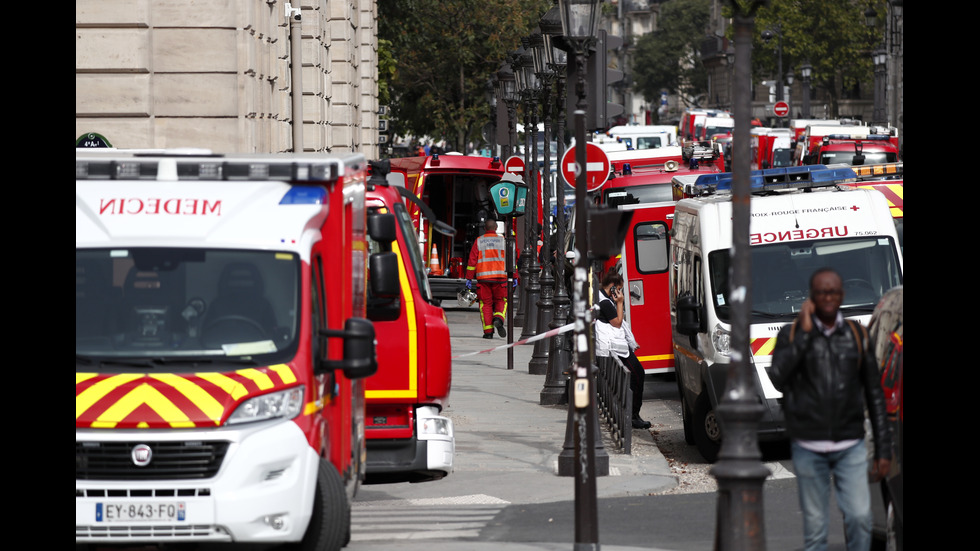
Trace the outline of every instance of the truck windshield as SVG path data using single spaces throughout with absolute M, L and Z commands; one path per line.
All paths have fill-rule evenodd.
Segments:
M 754 323 L 795 317 L 809 294 L 809 278 L 818 268 L 831 267 L 839 272 L 843 280 L 844 294 L 842 308 L 845 314 L 857 312 L 870 314 L 880 298 L 887 290 L 902 283 L 902 274 L 893 239 L 885 235 L 859 238 L 803 241 L 752 246 L 751 250 L 752 282 L 752 319 Z M 730 251 L 726 249 L 709 252 L 709 265 L 713 303 L 719 319 L 730 323 L 730 292 L 729 285 Z
M 134 366 L 155 369 L 160 362 L 201 371 L 227 369 L 228 360 L 266 365 L 288 361 L 296 351 L 298 332 L 300 264 L 297 254 L 287 252 L 178 248 L 132 248 L 128 249 L 76 249 L 76 369 L 91 370 L 93 365 Z
M 605 191 L 605 200 L 608 205 L 612 207 L 625 204 L 630 204 L 649 203 L 667 201 L 673 201 L 672 190 L 670 183 L 662 183 L 658 184 L 644 185 L 612 188 Z
M 793 166 L 793 161 L 792 156 L 793 150 L 789 149 L 775 149 L 773 152 L 773 161 L 772 168 L 776 168 Z
M 846 164 L 851 165 L 855 156 L 854 151 L 827 151 L 821 153 L 819 163 L 824 165 L 835 164 Z M 863 151 L 865 165 L 890 163 L 898 161 L 897 155 L 893 152 L 876 151 Z

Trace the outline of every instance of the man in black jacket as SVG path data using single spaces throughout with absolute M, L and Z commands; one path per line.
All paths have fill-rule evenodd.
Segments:
M 810 281 L 810 298 L 803 304 L 797 320 L 782 329 L 778 336 L 769 375 L 776 388 L 784 393 L 784 410 L 788 432 L 792 439 L 792 454 L 803 514 L 805 547 L 807 551 L 827 548 L 829 494 L 832 474 L 838 504 L 844 516 L 847 549 L 865 551 L 870 548 L 872 523 L 866 447 L 863 443 L 865 405 L 871 418 L 875 442 L 875 458 L 872 470 L 876 477 L 884 476 L 889 470 L 891 453 L 891 437 L 886 420 L 886 411 L 876 365 L 866 331 L 859 323 L 845 321 L 839 310 L 843 299 L 842 279 L 836 271 L 826 268 L 814 272 Z

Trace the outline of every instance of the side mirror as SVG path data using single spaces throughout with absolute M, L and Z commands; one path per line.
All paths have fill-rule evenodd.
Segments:
M 598 260 L 605 260 L 613 257 L 620 253 L 633 215 L 633 211 L 625 211 L 617 209 L 599 208 L 601 209 L 590 209 L 588 213 L 589 234 L 591 257 Z
M 399 296 L 400 288 L 398 273 L 399 266 L 397 254 L 391 251 L 371 254 L 369 258 L 370 279 L 371 291 L 374 297 L 383 298 L 396 298 Z
M 343 371 L 345 376 L 351 379 L 365 378 L 377 372 L 377 364 L 375 334 L 373 324 L 368 320 L 361 318 L 351 318 L 345 321 L 344 330 L 320 329 L 320 335 L 326 337 L 335 337 L 343 339 L 343 360 L 337 360 L 318 359 L 317 372 L 320 373 L 339 368 Z M 326 347 L 322 347 L 320 351 L 325 351 Z
M 694 297 L 690 294 L 686 294 L 677 298 L 677 317 L 676 328 L 679 333 L 691 337 L 695 337 L 701 328 L 701 304 L 695 301 Z
M 394 241 L 397 237 L 395 215 L 390 213 L 380 214 L 373 214 L 368 217 L 368 233 L 372 239 L 380 243 L 388 244 Z

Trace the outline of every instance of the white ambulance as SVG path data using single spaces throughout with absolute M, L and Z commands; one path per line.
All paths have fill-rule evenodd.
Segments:
M 837 188 L 856 179 L 853 171 L 847 168 L 830 169 L 817 165 L 753 171 L 750 231 L 751 269 L 751 360 L 756 376 L 756 388 L 766 409 L 759 426 L 760 441 L 786 439 L 780 392 L 776 391 L 766 373 L 779 329 L 796 317 L 809 292 L 809 277 L 819 268 L 832 267 L 842 275 L 844 286 L 843 315 L 866 324 L 881 295 L 903 281 L 903 260 L 888 204 L 882 193 L 865 189 Z M 730 174 L 701 176 L 695 181 L 675 179 L 675 188 L 682 188 L 686 198 L 676 203 L 671 240 L 670 304 L 676 371 L 681 397 L 686 439 L 709 461 L 716 459 L 724 430 L 714 413 L 723 393 L 730 356 L 731 313 L 730 280 L 732 241 L 732 203 Z
M 350 502 L 365 474 L 365 378 L 377 370 L 373 325 L 364 317 L 367 276 L 376 293 L 398 296 L 397 256 L 393 252 L 369 255 L 367 241 L 384 215 L 367 216 L 365 204 L 366 162 L 362 155 L 217 155 L 208 153 L 81 151 L 76 152 L 76 544 L 206 542 L 300 543 L 302 549 L 337 551 L 350 539 Z

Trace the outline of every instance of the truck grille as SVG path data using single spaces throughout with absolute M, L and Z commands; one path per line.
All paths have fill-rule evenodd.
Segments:
M 76 442 L 76 480 L 161 480 L 184 479 L 204 479 L 216 476 L 230 443 L 221 441 L 209 442 L 148 442 L 144 441 L 124 442 Z M 145 466 L 135 466 L 132 456 L 133 448 L 140 444 L 148 444 L 152 450 L 152 460 Z
M 172 525 L 116 526 L 82 526 L 76 525 L 76 541 L 113 539 L 122 540 L 153 541 L 158 539 L 187 538 L 226 541 L 230 539 L 227 533 L 217 526 L 209 525 Z

